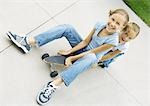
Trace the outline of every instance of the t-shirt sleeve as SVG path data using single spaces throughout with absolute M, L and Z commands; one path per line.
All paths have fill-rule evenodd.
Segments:
M 103 22 L 97 22 L 94 27 L 96 30 L 100 28 L 104 25 L 106 24 Z
M 109 37 L 108 38 L 105 43 L 106 44 L 110 44 L 116 46 L 118 45 L 119 40 L 118 33 L 117 35 Z

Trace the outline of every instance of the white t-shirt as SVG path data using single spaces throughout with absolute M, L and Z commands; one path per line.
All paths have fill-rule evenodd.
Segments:
M 129 46 L 129 42 L 127 42 L 122 44 L 120 43 L 112 49 L 112 51 L 119 50 L 122 52 L 120 53 L 124 53 L 128 50 Z

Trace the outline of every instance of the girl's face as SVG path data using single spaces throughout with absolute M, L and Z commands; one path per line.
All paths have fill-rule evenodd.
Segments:
M 108 22 L 106 26 L 106 30 L 111 33 L 118 32 L 116 31 L 120 31 L 125 27 L 125 23 L 126 21 L 125 16 L 119 13 L 114 13 L 116 14 L 113 14 L 109 17 Z
M 122 33 L 119 37 L 119 39 L 120 43 L 124 43 L 129 41 L 135 38 L 137 34 L 134 30 L 130 29 L 131 30 L 128 30 Z

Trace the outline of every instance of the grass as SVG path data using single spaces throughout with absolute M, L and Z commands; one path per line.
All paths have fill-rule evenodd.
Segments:
M 148 0 L 122 0 L 138 15 L 150 28 L 150 1 Z

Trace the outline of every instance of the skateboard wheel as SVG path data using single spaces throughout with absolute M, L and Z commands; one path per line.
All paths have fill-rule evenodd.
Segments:
M 41 58 L 42 58 L 42 60 L 50 56 L 48 55 L 50 54 L 46 53 L 44 54 L 43 54 Z
M 50 73 L 50 76 L 53 78 L 57 76 L 58 74 L 58 72 L 56 71 L 54 71 Z

